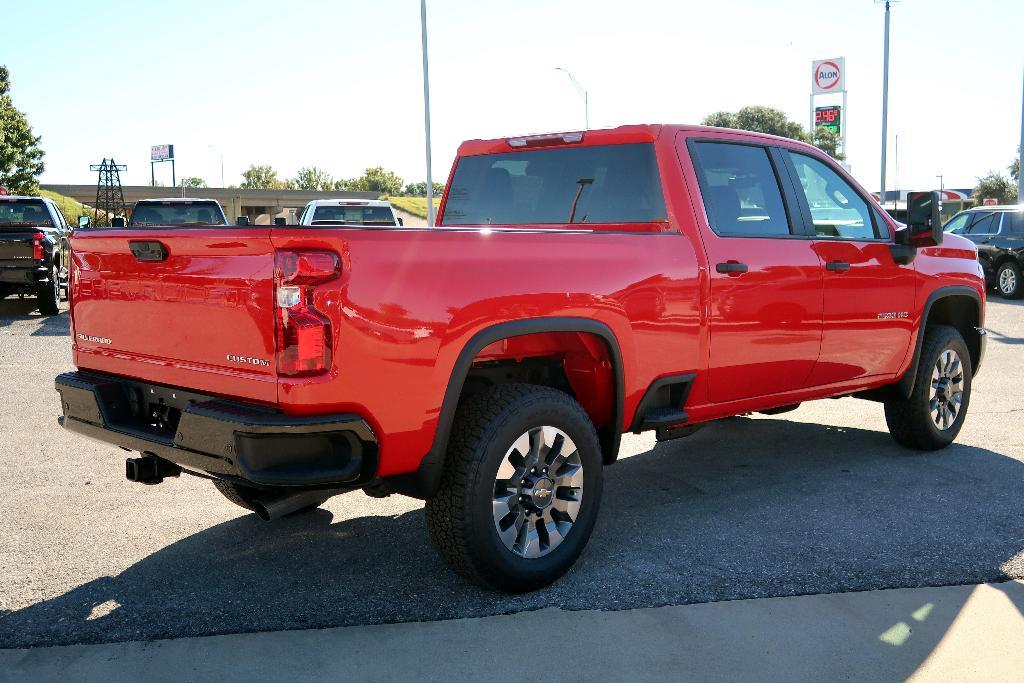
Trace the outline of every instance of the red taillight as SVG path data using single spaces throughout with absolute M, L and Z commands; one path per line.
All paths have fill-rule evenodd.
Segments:
M 43 241 L 45 237 L 43 233 L 36 233 L 33 237 L 33 259 L 38 260 L 45 260 L 45 255 Z
M 340 259 L 336 253 L 323 251 L 277 251 L 275 257 L 275 288 L 277 319 L 277 365 L 279 374 L 295 376 L 325 372 L 331 366 L 332 350 L 330 321 L 313 307 L 313 293 L 316 285 L 335 279 L 340 275 Z

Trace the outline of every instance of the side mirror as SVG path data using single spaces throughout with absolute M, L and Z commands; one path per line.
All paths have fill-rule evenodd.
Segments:
M 250 224 L 249 216 L 239 216 L 236 220 L 236 226 L 249 226 Z
M 282 217 L 275 217 L 274 220 L 274 225 L 277 226 L 282 226 L 287 225 L 287 221 L 286 218 Z
M 937 192 L 908 192 L 907 207 L 907 224 L 910 235 L 910 244 L 915 247 L 939 246 L 943 239 L 943 234 L 940 210 L 940 198 Z
M 111 227 L 116 228 L 124 228 L 126 224 L 125 217 L 116 216 L 111 218 Z
M 397 217 L 397 224 L 400 226 L 404 226 L 404 221 L 402 217 Z
M 86 228 L 90 226 L 91 221 L 89 215 L 79 215 L 78 218 L 78 228 Z

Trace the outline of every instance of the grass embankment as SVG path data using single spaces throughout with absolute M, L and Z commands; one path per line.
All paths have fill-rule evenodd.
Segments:
M 92 207 L 83 204 L 72 198 L 50 191 L 40 190 L 40 195 L 48 198 L 54 201 L 60 209 L 69 225 L 77 227 L 79 215 L 88 215 L 92 220 L 93 216 L 93 211 Z
M 423 218 L 427 218 L 427 201 L 425 197 L 385 197 L 395 208 L 413 215 Z M 435 210 L 440 202 L 440 198 L 435 198 L 434 202 Z

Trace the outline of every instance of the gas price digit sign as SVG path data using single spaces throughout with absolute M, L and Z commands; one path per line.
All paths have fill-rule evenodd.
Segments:
M 837 135 L 841 134 L 841 117 L 842 111 L 841 107 L 837 105 L 831 106 L 815 107 L 815 128 L 822 127 L 827 128 Z

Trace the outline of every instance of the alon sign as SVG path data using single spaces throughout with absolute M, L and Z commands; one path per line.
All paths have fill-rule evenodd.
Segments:
M 845 91 L 845 58 L 841 57 L 832 59 L 818 60 L 812 63 L 812 93 L 817 94 L 837 93 Z

